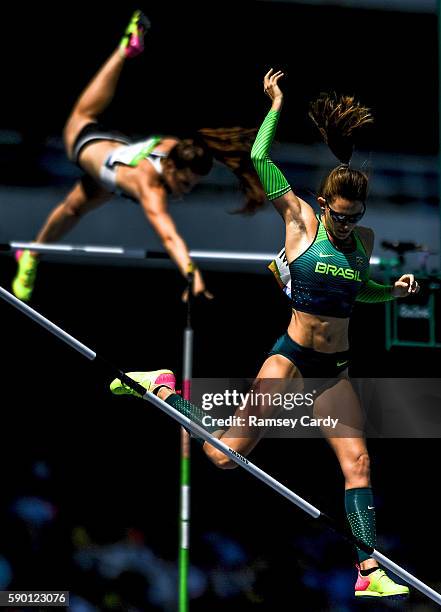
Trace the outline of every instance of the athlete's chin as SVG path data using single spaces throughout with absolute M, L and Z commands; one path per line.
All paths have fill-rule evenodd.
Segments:
M 345 231 L 347 232 L 339 231 L 335 231 L 334 233 L 337 238 L 341 240 L 343 240 L 349 237 L 351 233 L 351 231 Z

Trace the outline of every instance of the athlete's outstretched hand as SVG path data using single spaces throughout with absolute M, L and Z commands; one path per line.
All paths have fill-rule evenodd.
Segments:
M 392 295 L 395 297 L 405 297 L 419 292 L 420 287 L 413 274 L 404 274 L 395 282 L 392 291 Z
M 213 299 L 213 294 L 206 289 L 204 280 L 198 268 L 196 268 L 194 272 L 193 282 L 192 289 L 192 293 L 194 297 L 204 297 L 209 300 Z M 188 297 L 188 286 L 184 291 L 182 295 L 182 301 L 187 303 Z
M 281 108 L 283 101 L 283 93 L 278 84 L 279 80 L 285 75 L 282 71 L 273 72 L 275 71 L 271 68 L 264 77 L 264 82 L 263 82 L 265 94 L 273 101 L 272 109 L 277 111 Z

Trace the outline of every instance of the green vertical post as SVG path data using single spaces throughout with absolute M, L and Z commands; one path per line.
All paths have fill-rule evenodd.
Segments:
M 179 612 L 188 612 L 189 608 L 188 580 L 189 562 L 190 499 L 190 436 L 182 427 L 181 432 L 181 460 L 180 505 L 180 526 L 179 567 Z
M 189 563 L 190 525 L 190 470 L 191 448 L 191 437 L 185 429 L 181 427 L 181 459 L 180 486 L 179 547 L 179 575 L 178 612 L 189 612 L 189 594 L 188 585 Z M 191 401 L 191 384 L 193 372 L 193 333 L 191 317 L 191 309 L 193 298 L 193 284 L 195 267 L 193 263 L 189 262 L 187 273 L 187 319 L 183 337 L 183 364 L 182 387 L 182 398 Z

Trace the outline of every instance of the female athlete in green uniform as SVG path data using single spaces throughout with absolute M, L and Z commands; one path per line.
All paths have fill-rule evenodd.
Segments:
M 291 275 L 292 318 L 287 331 L 275 344 L 257 376 L 257 380 L 276 379 L 304 380 L 310 378 L 321 378 L 327 381 L 315 403 L 314 410 L 316 415 L 345 414 L 339 436 L 327 428 L 325 434 L 339 462 L 345 481 L 345 506 L 352 533 L 375 548 L 375 510 L 370 478 L 369 455 L 359 418 L 362 409 L 347 374 L 349 361 L 348 324 L 355 301 L 379 302 L 416 293 L 419 287 L 412 274 L 405 274 L 391 286 L 383 286 L 369 280 L 369 259 L 372 253 L 374 237 L 372 230 L 357 225 L 364 215 L 368 183 L 366 175 L 349 166 L 356 129 L 373 120 L 369 110 L 356 103 L 353 98 L 322 95 L 311 107 L 310 114 L 329 146 L 341 163 L 327 175 L 317 195 L 322 214 L 317 216 L 311 206 L 297 196 L 280 171 L 270 159 L 269 154 L 284 96 L 277 82 L 284 74 L 270 70 L 264 77 L 264 91 L 272 99 L 272 106 L 261 127 L 252 150 L 252 159 L 267 194 L 284 221 L 286 229 L 285 254 Z M 405 597 L 409 591 L 408 587 L 395 583 L 364 551 L 358 550 L 359 571 L 355 587 L 356 597 Z M 199 421 L 201 410 L 173 393 L 169 370 L 147 373 L 130 373 L 133 378 L 179 410 Z M 228 446 L 242 455 L 247 455 L 258 442 L 259 436 L 241 435 L 240 428 L 234 428 L 213 434 L 226 439 Z M 218 467 L 233 468 L 236 464 L 206 442 L 203 450 Z M 110 386 L 115 394 L 135 394 L 117 379 Z M 243 408 L 235 413 L 244 416 Z
M 256 130 L 236 127 L 198 130 L 195 138 L 179 139 L 175 137 L 153 136 L 134 143 L 121 133 L 105 129 L 97 120 L 112 100 L 126 59 L 139 55 L 143 50 L 144 35 L 150 24 L 141 11 L 135 11 L 119 46 L 101 68 L 77 100 L 64 129 L 64 138 L 67 154 L 85 173 L 63 201 L 52 211 L 36 239 L 37 243 L 52 243 L 57 241 L 73 228 L 84 215 L 111 199 L 114 193 L 121 193 L 139 202 L 146 216 L 165 248 L 184 276 L 188 273 L 190 259 L 187 247 L 168 210 L 167 201 L 168 192 L 179 197 L 189 192 L 202 176 L 208 174 L 215 158 L 227 165 L 238 177 L 246 197 L 243 212 L 251 212 L 265 202 L 266 198 L 249 158 L 249 154 Z M 24 301 L 30 301 L 34 285 L 39 254 L 27 250 L 18 254 L 18 270 L 12 286 L 15 295 Z M 195 269 L 193 292 L 209 297 L 200 271 Z

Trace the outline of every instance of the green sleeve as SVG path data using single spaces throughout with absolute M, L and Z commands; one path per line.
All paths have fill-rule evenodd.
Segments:
M 379 284 L 374 281 L 370 279 L 365 283 L 364 283 L 356 298 L 356 301 L 361 302 L 370 303 L 374 303 L 390 301 L 395 299 L 392 293 L 393 285 L 385 285 Z
M 273 200 L 287 193 L 291 188 L 283 174 L 275 164 L 271 160 L 268 155 L 276 130 L 279 117 L 279 112 L 270 110 L 262 124 L 259 130 L 251 152 L 251 158 L 266 194 L 269 200 Z

